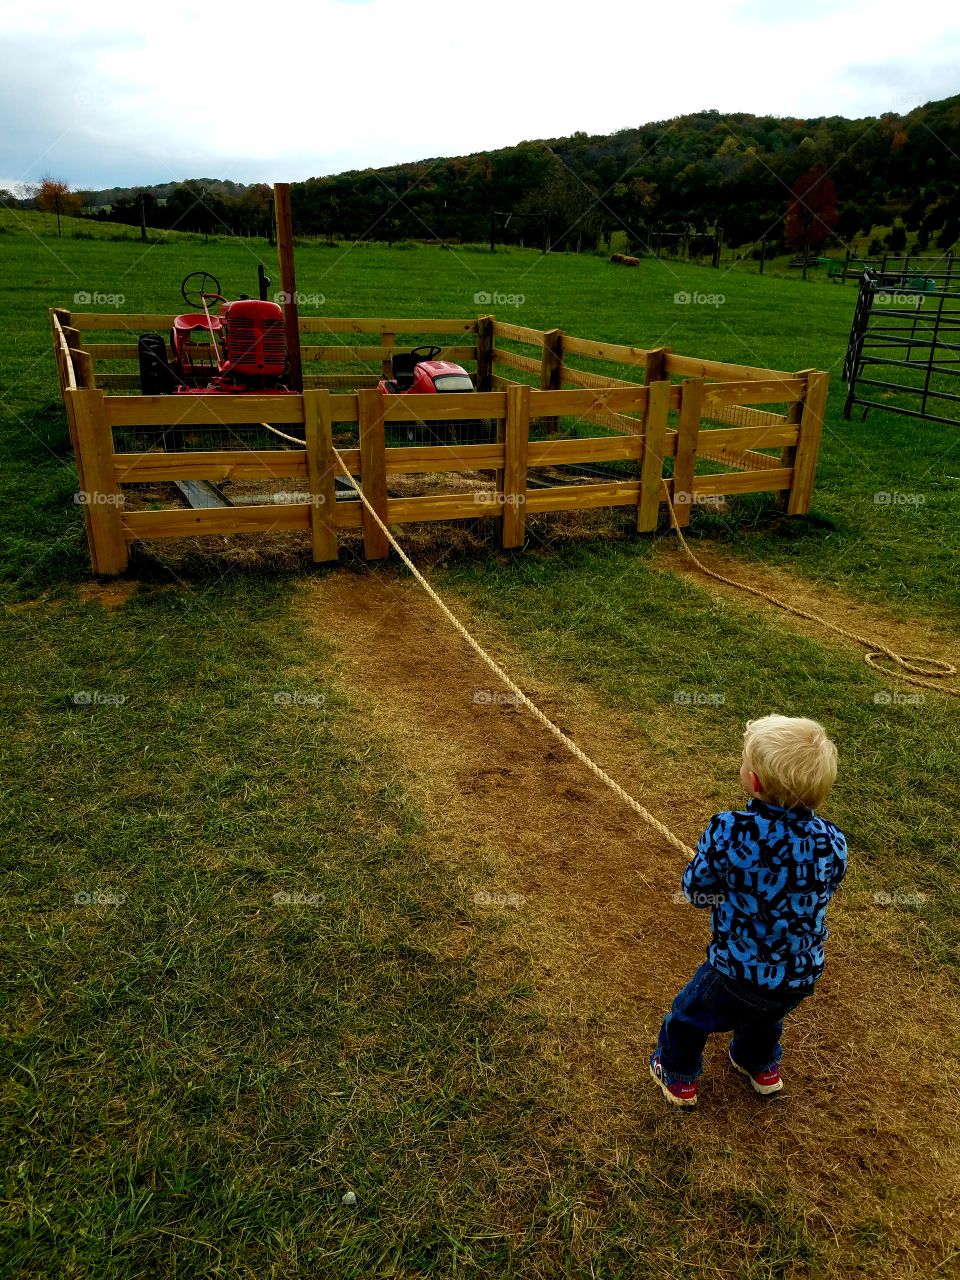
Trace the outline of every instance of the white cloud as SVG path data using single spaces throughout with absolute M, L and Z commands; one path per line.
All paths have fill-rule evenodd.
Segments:
M 0 172 L 31 179 L 48 169 L 80 186 L 220 175 L 246 181 L 297 178 L 349 168 L 489 149 L 531 138 L 605 132 L 708 107 L 780 115 L 867 114 L 908 108 L 935 95 L 926 89 L 930 67 L 942 67 L 937 86 L 948 85 L 955 34 L 947 8 L 923 0 L 913 6 L 909 24 L 893 0 L 808 1 L 803 7 L 757 0 L 687 0 L 681 11 L 652 16 L 626 0 L 611 0 L 601 9 L 489 0 L 482 7 L 414 9 L 395 0 L 251 3 L 142 6 L 103 0 L 94 8 L 48 0 L 11 8 L 0 90 Z M 892 64 L 890 32 L 896 30 L 896 76 L 872 72 Z

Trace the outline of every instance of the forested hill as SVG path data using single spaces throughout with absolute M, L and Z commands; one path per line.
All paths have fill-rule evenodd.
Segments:
M 952 246 L 960 230 L 960 95 L 919 107 L 903 117 L 895 113 L 855 120 L 833 117 L 807 120 L 706 111 L 597 137 L 582 133 L 461 157 L 425 160 L 312 179 L 292 186 L 295 231 L 338 238 L 485 240 L 493 231 L 500 240 L 592 245 L 598 236 L 619 228 L 641 243 L 656 232 L 701 232 L 720 224 L 727 244 L 746 244 L 773 228 L 775 236 L 783 233 L 782 219 L 797 185 L 823 193 L 825 175 L 836 190 L 836 233 L 846 241 L 880 225 L 916 234 L 919 245 Z M 265 185 L 242 186 L 222 180 L 196 180 L 144 196 L 149 225 L 202 231 L 228 227 L 240 233 L 263 233 L 269 217 L 270 191 Z M 126 222 L 139 222 L 139 196 L 128 190 L 96 215 Z M 102 203 L 103 193 L 87 193 L 87 205 Z
M 425 161 L 310 180 L 294 187 L 294 215 L 302 231 L 340 235 L 362 232 L 380 217 L 375 237 L 436 235 L 481 240 L 488 234 L 491 210 L 515 212 L 508 233 L 526 227 L 528 240 L 534 240 L 538 217 L 549 217 L 555 235 L 573 224 L 584 238 L 614 227 L 627 227 L 640 234 L 660 224 L 666 231 L 722 225 L 727 243 L 741 244 L 760 236 L 786 211 L 791 191 L 808 171 L 821 167 L 835 185 L 839 215 L 837 230 L 845 238 L 901 218 L 907 229 L 956 240 L 960 216 L 960 95 L 898 115 L 850 120 L 840 117 L 803 120 L 708 111 L 597 137 L 582 133 L 464 157 Z

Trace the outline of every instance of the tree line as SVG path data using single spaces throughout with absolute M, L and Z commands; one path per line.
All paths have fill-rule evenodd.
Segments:
M 705 111 L 596 137 L 582 133 L 465 156 L 420 161 L 309 179 L 291 186 L 295 234 L 349 240 L 523 243 L 560 249 L 593 248 L 615 231 L 624 230 L 631 253 L 671 236 L 694 244 L 721 229 L 726 244 L 744 245 L 766 238 L 770 247 L 818 248 L 833 237 L 846 244 L 878 225 L 892 227 L 886 248 L 902 249 L 910 232 L 919 248 L 950 248 L 960 233 L 960 96 L 921 106 L 904 116 L 894 113 L 854 120 L 836 116 L 809 120 Z M 271 195 L 269 186 L 198 180 L 170 188 L 113 193 L 109 207 L 96 208 L 97 193 L 77 193 L 80 213 L 103 220 L 208 233 L 263 235 L 270 233 Z

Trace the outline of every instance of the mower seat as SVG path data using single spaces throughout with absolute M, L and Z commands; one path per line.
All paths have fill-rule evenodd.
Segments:
M 417 364 L 421 362 L 423 356 L 416 356 L 409 352 L 399 352 L 392 357 L 392 368 L 393 378 L 397 391 L 401 391 L 412 386 Z
M 172 327 L 174 332 L 187 336 L 194 330 L 201 329 L 212 332 L 219 333 L 222 327 L 220 317 L 210 315 L 209 320 L 205 314 L 184 314 L 175 316 Z

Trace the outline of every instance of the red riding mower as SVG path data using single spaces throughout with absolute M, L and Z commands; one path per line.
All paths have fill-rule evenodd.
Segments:
M 230 302 L 221 295 L 219 281 L 208 272 L 193 272 L 182 281 L 181 292 L 185 301 L 195 309 L 193 313 L 175 316 L 170 333 L 170 360 L 162 334 L 143 334 L 137 342 L 142 394 L 293 394 L 282 382 L 288 372 L 284 317 L 280 305 L 265 300 L 270 281 L 259 266 L 259 301 L 245 296 Z M 220 315 L 211 315 L 209 306 L 220 305 Z
M 408 352 L 398 352 L 391 357 L 392 377 L 381 379 L 377 387 L 382 394 L 427 394 L 466 393 L 475 391 L 471 377 L 459 364 L 438 359 L 442 349 L 439 345 L 425 345 L 414 348 Z M 444 422 L 429 421 L 409 424 L 406 429 L 407 439 L 426 443 L 486 443 L 496 438 L 495 425 L 488 420 L 469 419 Z

